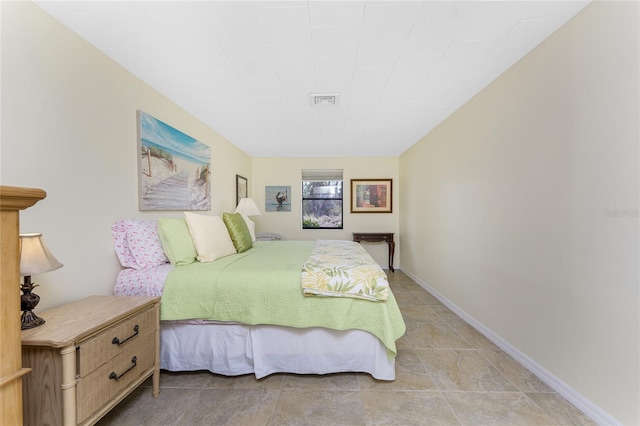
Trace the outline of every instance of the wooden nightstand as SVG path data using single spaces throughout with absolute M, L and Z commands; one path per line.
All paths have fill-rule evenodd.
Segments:
M 24 423 L 34 425 L 38 424 L 59 425 L 94 424 L 112 408 L 146 379 L 153 375 L 153 397 L 159 394 L 159 297 L 93 296 L 38 314 L 47 321 L 40 327 L 22 331 L 22 351 L 23 365 L 32 369 L 31 373 L 25 376 L 23 390 Z

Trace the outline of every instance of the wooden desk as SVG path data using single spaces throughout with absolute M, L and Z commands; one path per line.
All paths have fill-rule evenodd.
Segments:
M 394 233 L 353 233 L 353 241 L 358 243 L 363 242 L 387 242 L 389 247 L 389 269 L 394 273 L 393 261 L 395 249 Z

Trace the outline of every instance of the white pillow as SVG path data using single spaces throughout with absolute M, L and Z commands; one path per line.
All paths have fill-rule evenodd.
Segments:
M 222 219 L 218 216 L 207 216 L 188 212 L 184 212 L 185 218 L 197 252 L 197 259 L 201 262 L 210 262 L 223 257 L 237 253 L 226 227 Z
M 251 219 L 250 221 L 249 217 L 241 213 L 241 215 L 245 221 L 249 230 L 252 239 L 252 243 L 256 241 L 255 228 L 255 224 Z

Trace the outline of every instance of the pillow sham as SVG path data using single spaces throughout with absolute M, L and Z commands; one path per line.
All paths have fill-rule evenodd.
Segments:
M 184 212 L 185 217 L 197 254 L 197 259 L 201 262 L 210 262 L 222 257 L 237 253 L 223 220 L 218 216 L 209 216 L 188 212 Z
M 158 232 L 156 220 L 146 220 L 124 219 L 118 221 L 111 227 L 114 238 L 114 246 L 116 254 L 122 266 L 137 269 L 151 268 L 169 262 L 164 253 Z
M 158 231 L 164 252 L 170 263 L 175 266 L 181 266 L 190 264 L 196 261 L 197 253 L 185 218 L 160 218 L 158 221 Z
M 223 220 L 235 248 L 238 253 L 242 253 L 253 247 L 252 246 L 252 239 L 247 225 L 244 219 L 240 213 L 223 213 Z
M 241 213 L 240 213 L 245 221 L 247 226 L 250 233 L 252 242 L 256 242 L 255 227 L 255 223 L 247 216 Z

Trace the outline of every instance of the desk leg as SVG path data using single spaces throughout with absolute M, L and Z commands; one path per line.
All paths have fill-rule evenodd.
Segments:
M 394 269 L 393 265 L 394 261 L 395 243 L 394 241 L 389 241 L 389 269 L 393 272 L 395 272 Z

